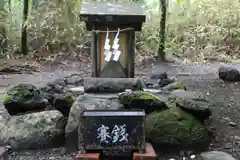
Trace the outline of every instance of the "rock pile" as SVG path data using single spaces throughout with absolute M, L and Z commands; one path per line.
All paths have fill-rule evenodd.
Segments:
M 44 87 L 40 88 L 30 84 L 19 84 L 8 89 L 3 97 L 3 103 L 10 116 L 10 119 L 0 119 L 0 125 L 1 129 L 0 134 L 0 145 L 4 145 L 8 144 L 14 149 L 28 149 L 48 147 L 59 145 L 64 143 L 65 135 L 65 127 L 67 123 L 68 116 L 72 105 L 75 101 L 77 95 L 68 90 L 72 87 L 84 84 L 83 83 L 83 79 L 76 75 L 72 75 L 63 79 L 59 79 L 53 82 L 48 84 Z
M 211 142 L 212 135 L 205 123 L 205 122 L 211 115 L 211 104 L 206 100 L 202 94 L 191 91 L 187 91 L 185 86 L 181 83 L 176 81 L 168 84 L 161 87 L 161 92 L 156 93 L 148 91 L 144 91 L 145 85 L 141 79 L 134 79 L 130 80 L 122 79 L 117 79 L 110 81 L 108 78 L 85 80 L 76 75 L 71 77 L 67 77 L 49 84 L 42 88 L 38 88 L 32 85 L 26 84 L 20 84 L 9 89 L 6 93 L 3 100 L 6 108 L 11 116 L 10 119 L 4 122 L 5 129 L 4 134 L 9 136 L 4 138 L 4 143 L 10 144 L 12 148 L 19 149 L 38 148 L 56 145 L 63 142 L 62 140 L 66 140 L 68 146 L 76 149 L 82 144 L 77 144 L 78 132 L 78 120 L 81 112 L 85 109 L 91 110 L 98 109 L 112 110 L 125 109 L 144 109 L 146 113 L 146 136 L 149 141 L 157 145 L 162 145 L 172 147 L 180 147 L 181 149 L 186 147 L 207 146 Z M 87 92 L 82 92 L 77 94 L 70 91 L 70 88 L 82 86 Z M 132 90 L 125 90 L 130 88 Z

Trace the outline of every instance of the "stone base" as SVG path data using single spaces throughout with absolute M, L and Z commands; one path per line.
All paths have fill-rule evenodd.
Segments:
M 146 146 L 146 153 L 141 154 L 139 153 L 133 153 L 133 159 L 131 160 L 157 160 L 157 157 L 155 152 L 151 144 L 149 143 L 147 143 Z
M 147 143 L 146 146 L 146 153 L 133 153 L 133 157 L 132 160 L 157 160 L 157 157 L 155 152 L 151 144 L 149 143 Z M 73 159 L 76 160 L 100 160 L 100 153 L 86 153 L 82 154 L 80 153 Z M 114 156 L 113 158 L 110 158 L 114 160 Z
M 74 159 L 75 160 L 100 160 L 100 153 L 87 153 L 83 154 L 79 153 Z

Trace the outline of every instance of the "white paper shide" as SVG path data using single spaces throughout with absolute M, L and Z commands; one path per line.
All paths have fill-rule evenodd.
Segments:
M 112 54 L 111 50 L 109 49 L 111 49 L 110 40 L 108 37 L 109 37 L 109 32 L 107 28 L 106 38 L 104 48 L 105 61 L 110 61 Z
M 118 45 L 119 39 L 118 38 L 120 30 L 119 28 L 118 31 L 114 39 L 113 46 L 112 45 L 113 51 L 113 55 L 114 55 L 113 59 L 114 61 L 118 61 L 120 56 L 121 52 L 119 49 L 118 51 L 119 47 L 119 43 Z
M 113 54 L 114 57 L 113 58 L 114 61 L 118 61 L 120 57 L 121 53 L 120 49 L 119 51 L 119 46 L 121 46 L 117 43 L 119 43 L 119 38 L 118 38 L 120 31 L 120 29 L 118 29 L 118 31 L 115 37 L 113 42 L 113 46 L 111 47 L 110 43 L 109 34 L 109 30 L 107 29 L 105 44 L 104 49 L 105 61 L 110 61 Z M 111 49 L 112 47 L 113 51 L 112 53 Z

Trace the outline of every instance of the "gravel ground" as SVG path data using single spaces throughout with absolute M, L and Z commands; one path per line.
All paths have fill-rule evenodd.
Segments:
M 212 126 L 216 131 L 216 136 L 209 148 L 209 150 L 215 150 L 224 151 L 233 155 L 236 159 L 240 159 L 240 88 L 240 84 L 236 83 L 225 83 L 218 79 L 216 73 L 221 64 L 215 63 L 215 64 L 177 65 L 178 64 L 158 65 L 153 68 L 149 65 L 141 69 L 137 69 L 136 76 L 147 76 L 151 74 L 151 72 L 158 72 L 167 71 L 171 77 L 172 75 L 185 84 L 188 90 L 192 90 L 199 91 L 207 95 L 209 101 L 213 103 L 213 115 Z M 55 70 L 45 69 L 44 72 L 37 73 L 34 75 L 14 75 L 0 76 L 0 96 L 7 87 L 22 82 L 42 85 L 57 78 L 73 73 L 79 72 L 86 76 L 90 76 L 90 71 L 88 66 L 80 72 L 78 68 L 66 67 L 64 68 L 55 68 Z M 55 149 L 50 149 L 35 151 L 24 151 L 12 154 L 11 159 L 16 160 L 62 160 L 71 159 L 71 155 L 64 155 L 64 148 L 57 148 Z M 159 158 L 162 160 L 166 160 L 170 158 L 181 159 L 180 152 L 167 155 L 160 152 L 158 148 L 156 150 L 159 154 Z M 6 112 L 0 106 L 0 114 L 6 114 Z M 240 69 L 240 65 L 235 65 L 233 66 Z

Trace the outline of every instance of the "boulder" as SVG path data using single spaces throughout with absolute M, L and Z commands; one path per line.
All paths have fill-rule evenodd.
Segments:
M 44 96 L 48 101 L 52 106 L 53 104 L 56 96 L 57 98 L 60 95 L 64 95 L 67 91 L 68 90 L 64 89 L 64 86 L 62 86 L 56 83 L 57 84 L 51 83 L 50 83 L 45 86 L 41 88 L 41 89 L 44 94 Z
M 201 92 L 193 91 L 188 91 L 180 89 L 176 90 L 175 90 L 171 92 L 170 93 L 170 94 L 168 98 L 171 100 L 171 99 L 175 99 L 179 97 L 180 98 L 197 99 L 195 100 L 201 99 L 205 99 L 205 97 Z
M 8 120 L 6 119 L 1 115 L 0 116 L 0 146 L 3 146 L 7 145 L 8 139 L 8 130 L 6 125 Z
M 47 84 L 51 86 L 55 86 L 57 85 L 62 87 L 75 86 L 81 86 L 83 85 L 83 81 L 84 81 L 80 74 L 72 74 L 65 77 L 61 78 L 59 78 L 57 79 L 52 82 L 51 82 Z
M 66 117 L 70 116 L 69 115 L 70 109 L 72 105 L 75 101 L 75 96 L 69 92 L 66 92 L 68 93 L 56 95 L 55 99 L 54 97 L 53 106 L 54 108 L 59 111 Z
M 159 87 L 164 87 L 170 84 L 175 82 L 175 79 L 171 78 L 167 78 L 162 80 L 159 82 Z
M 70 75 L 66 77 L 65 78 L 66 85 L 67 85 L 70 86 L 68 85 L 75 86 L 83 86 L 84 79 L 80 76 L 82 75 L 75 74 L 71 74 L 73 75 Z
M 131 92 L 124 92 L 120 94 L 119 99 L 121 104 L 123 104 L 125 109 L 140 109 L 145 110 L 146 114 L 148 114 L 154 111 L 160 111 L 168 108 L 165 102 L 165 101 L 164 97 L 157 96 L 149 92 L 139 91 L 135 91 Z
M 62 143 L 64 139 L 64 129 L 66 124 L 66 120 L 62 114 L 58 111 L 54 110 L 56 111 L 44 111 L 36 113 L 32 113 L 19 116 L 12 116 L 8 123 L 7 122 L 9 140 L 8 142 L 14 150 L 15 149 L 35 149 L 48 147 L 52 147 Z
M 68 117 L 70 109 L 70 108 L 74 102 L 78 93 L 74 92 L 73 93 L 70 89 L 66 88 L 65 83 L 63 79 L 60 79 L 58 80 L 48 84 L 42 88 L 41 87 L 42 92 L 43 90 L 44 96 L 48 101 L 50 105 L 48 108 L 48 110 L 50 110 L 55 109 L 59 111 L 66 117 Z
M 207 147 L 211 140 L 211 135 L 210 133 L 205 126 L 192 116 L 189 114 L 181 110 L 180 108 L 173 107 L 171 108 L 161 112 L 154 112 L 146 116 L 146 138 L 151 142 L 157 145 L 163 146 L 166 148 L 170 147 L 171 148 L 190 149 L 188 148 L 193 149 L 194 147 L 201 146 Z
M 70 110 L 70 112 L 66 128 L 65 129 L 65 134 L 67 146 L 68 150 L 76 150 L 77 148 L 81 149 L 83 139 L 79 139 L 79 144 L 77 144 L 78 134 L 78 133 L 81 134 L 81 131 L 78 131 L 78 121 L 80 117 L 80 113 L 84 110 L 92 110 L 97 109 L 112 110 L 123 109 L 123 105 L 119 103 L 118 96 L 114 94 L 85 94 L 77 97 L 76 100 L 72 106 Z
M 137 90 L 142 90 L 144 87 L 144 82 L 141 81 L 141 79 L 131 78 L 86 78 L 88 79 L 84 79 L 84 89 L 85 93 L 116 93 L 125 91 L 126 89 Z
M 234 68 L 231 67 L 221 66 L 218 71 L 219 78 L 226 81 L 239 81 L 240 79 L 240 74 L 238 70 Z
M 11 88 L 4 94 L 3 99 L 3 103 L 5 107 L 10 115 L 15 115 L 17 114 L 30 112 L 43 111 L 47 106 L 48 102 L 44 97 L 43 93 L 38 88 L 33 85 L 29 84 L 19 84 Z
M 202 122 L 203 122 L 209 118 L 212 114 L 210 107 L 212 105 L 206 100 L 202 99 L 197 100 L 187 99 L 181 99 L 179 98 L 175 100 L 177 107 L 179 107 L 185 111 L 186 111 L 191 114 L 197 118 Z
M 208 152 L 204 152 L 200 154 L 200 156 L 201 160 L 237 160 L 230 155 L 230 154 L 220 151 L 210 151 Z
M 149 77 L 151 78 L 146 82 L 146 84 L 148 88 L 152 88 L 156 89 L 160 87 L 159 84 L 163 79 L 167 79 L 168 77 L 167 73 L 165 72 L 157 74 L 153 74 Z
M 197 118 L 202 122 L 203 122 L 209 118 L 212 114 L 210 107 L 211 107 L 211 103 L 205 99 L 205 97 L 200 92 L 192 91 L 177 90 L 173 91 L 169 97 L 169 101 L 170 100 L 175 102 L 177 107 L 179 107 L 185 111 L 191 114 Z
M 77 74 L 74 74 L 67 76 L 63 78 L 60 78 L 54 81 L 49 83 L 45 86 L 40 89 L 44 92 L 44 97 L 48 100 L 51 105 L 53 105 L 54 101 L 55 101 L 55 97 L 61 97 L 66 95 L 64 94 L 70 95 L 66 92 L 71 92 L 71 88 L 83 86 L 83 78 L 79 77 L 81 76 Z M 84 92 L 74 92 L 74 95 L 79 95 L 83 93 Z
M 156 89 L 164 87 L 170 84 L 171 83 L 175 82 L 175 79 L 173 78 L 169 78 L 166 72 L 162 72 L 164 73 L 155 74 L 151 75 L 150 79 L 146 82 L 147 87 L 150 88 Z

